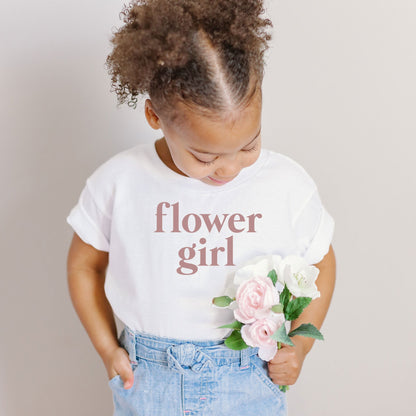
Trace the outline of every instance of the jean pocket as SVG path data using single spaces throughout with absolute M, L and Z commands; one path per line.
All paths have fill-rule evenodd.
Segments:
M 272 381 L 268 374 L 267 362 L 261 359 L 258 355 L 251 356 L 251 361 L 253 368 L 253 372 L 262 383 L 266 386 L 277 396 L 281 399 L 283 397 L 284 393 L 280 391 L 279 386 Z
M 124 383 L 122 380 L 120 375 L 118 374 L 117 374 L 108 380 L 108 385 L 111 387 L 116 386 L 124 388 Z M 139 360 L 137 357 L 136 361 L 134 361 L 130 360 L 130 363 L 133 373 L 134 374 L 139 364 Z
M 120 375 L 118 374 L 116 375 L 110 379 L 108 380 L 108 384 L 111 385 L 117 380 L 120 379 Z

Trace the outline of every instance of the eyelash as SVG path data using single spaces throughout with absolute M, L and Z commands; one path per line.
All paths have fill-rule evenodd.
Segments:
M 209 162 L 202 161 L 198 159 L 197 160 L 201 163 L 202 163 L 207 166 L 208 165 L 209 165 L 213 164 L 216 160 L 215 158 L 214 160 Z M 243 151 L 248 152 L 255 151 L 257 148 L 257 143 L 256 145 L 249 149 L 244 150 L 243 148 Z

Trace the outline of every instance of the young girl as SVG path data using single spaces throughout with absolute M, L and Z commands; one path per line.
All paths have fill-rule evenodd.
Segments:
M 300 255 L 320 269 L 317 285 L 321 293 L 292 324 L 292 329 L 307 321 L 320 328 L 328 309 L 335 278 L 335 260 L 331 242 L 335 223 L 322 204 L 315 182 L 300 165 L 289 157 L 261 147 L 261 124 L 263 55 L 271 36 L 264 31 L 272 22 L 260 16 L 264 11 L 261 0 L 143 0 L 132 2 L 122 10 L 125 24 L 112 37 L 114 48 L 106 60 L 120 104 L 130 96 L 129 105 L 136 106 L 137 96 L 146 93 L 145 115 L 150 127 L 163 131 L 163 137 L 153 142 L 144 142 L 117 154 L 98 167 L 87 180 L 78 202 L 66 219 L 75 231 L 68 256 L 68 284 L 74 306 L 107 371 L 114 404 L 114 415 L 177 416 L 285 415 L 287 411 L 286 397 L 278 386 L 294 384 L 313 342 L 311 338 L 293 337 L 294 347 L 284 345 L 270 362 L 262 361 L 253 347 L 237 351 L 228 349 L 223 342 L 230 330 L 217 328 L 233 321 L 232 311 L 213 307 L 211 298 L 221 295 L 236 269 L 252 257 L 265 254 Z M 125 324 L 118 337 L 113 313 Z

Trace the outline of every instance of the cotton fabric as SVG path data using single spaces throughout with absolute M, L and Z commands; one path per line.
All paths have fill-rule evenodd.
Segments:
M 97 168 L 87 179 L 78 201 L 67 217 L 67 221 L 82 240 L 99 250 L 110 252 L 104 290 L 115 315 L 132 330 L 164 337 L 186 340 L 222 340 L 231 330 L 217 328 L 231 322 L 234 318 L 231 310 L 213 307 L 211 298 L 223 295 L 236 269 L 256 255 L 277 254 L 283 257 L 290 254 L 302 255 L 310 265 L 318 263 L 328 251 L 334 233 L 334 221 L 323 205 L 315 182 L 302 166 L 288 156 L 263 148 L 255 163 L 241 171 L 233 181 L 221 186 L 210 185 L 178 173 L 166 166 L 157 154 L 154 142 L 145 142 L 116 154 Z
M 119 337 L 119 344 L 128 352 L 134 376 L 134 385 L 129 389 L 124 389 L 123 381 L 118 374 L 107 382 L 112 392 L 114 408 L 113 416 L 219 416 L 223 415 L 232 416 L 287 416 L 286 396 L 268 377 L 267 364 L 257 356 L 258 348 L 250 347 L 240 351 L 227 349 L 222 341 L 185 341 L 176 339 L 159 337 L 134 331 L 125 326 Z

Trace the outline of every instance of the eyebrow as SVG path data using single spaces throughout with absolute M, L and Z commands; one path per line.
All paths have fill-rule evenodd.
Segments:
M 199 153 L 205 154 L 220 155 L 222 154 L 220 153 L 214 153 L 205 151 L 190 147 L 190 149 L 191 149 Z M 260 135 L 261 131 L 261 126 L 260 129 L 256 135 L 249 143 L 244 146 L 243 147 L 243 148 L 249 145 L 256 140 L 259 135 Z

